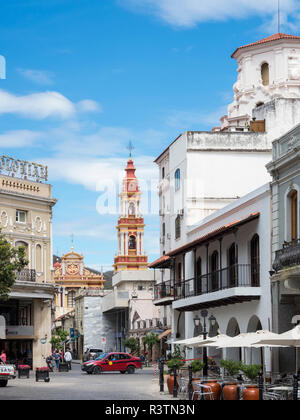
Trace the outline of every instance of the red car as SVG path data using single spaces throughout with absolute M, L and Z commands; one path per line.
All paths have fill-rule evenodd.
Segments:
M 81 370 L 90 374 L 100 374 L 103 372 L 107 372 L 118 371 L 123 374 L 127 373 L 130 374 L 134 374 L 136 369 L 142 369 L 142 364 L 141 359 L 126 353 L 116 352 L 114 353 L 107 353 L 100 355 L 97 359 L 88 361 L 82 364 Z

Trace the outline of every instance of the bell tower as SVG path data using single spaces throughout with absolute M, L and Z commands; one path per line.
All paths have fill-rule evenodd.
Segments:
M 118 235 L 119 251 L 115 258 L 114 265 L 115 272 L 129 270 L 147 270 L 148 266 L 148 258 L 145 254 L 144 249 L 144 219 L 141 213 L 141 198 L 142 194 L 139 188 L 138 180 L 135 174 L 136 169 L 130 154 L 126 169 L 125 170 L 126 174 L 122 184 L 122 190 L 119 196 L 120 200 L 120 215 L 117 227 Z

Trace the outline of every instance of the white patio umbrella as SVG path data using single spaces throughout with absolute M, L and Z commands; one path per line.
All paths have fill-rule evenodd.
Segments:
M 276 335 L 278 336 L 270 339 L 265 338 L 254 344 L 256 345 L 263 345 L 273 347 L 295 347 L 296 349 L 296 372 L 298 369 L 298 349 L 300 346 L 300 325 L 298 325 L 294 328 L 284 333 Z
M 264 348 L 271 346 L 264 344 L 260 344 L 256 343 L 261 339 L 264 338 L 265 340 L 269 340 L 276 339 L 279 335 L 266 330 L 259 330 L 259 331 L 248 333 L 243 333 L 231 338 L 231 339 L 226 342 L 221 344 L 219 347 L 220 348 L 251 348 L 251 360 L 252 358 L 252 348 L 262 348 L 262 353 L 261 355 L 263 368 L 265 373 L 266 369 L 265 362 L 265 353 Z M 245 359 L 245 353 L 244 356 Z
M 220 334 L 214 337 L 210 337 L 204 340 L 202 335 L 195 337 L 183 340 L 177 341 L 169 341 L 169 344 L 180 345 L 188 346 L 193 347 L 218 347 L 220 342 L 221 344 L 225 342 L 226 342 L 226 340 L 232 338 L 228 336 L 223 334 Z

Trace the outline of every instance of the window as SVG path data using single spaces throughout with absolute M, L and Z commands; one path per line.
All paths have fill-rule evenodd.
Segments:
M 42 249 L 40 245 L 37 245 L 36 248 L 36 271 L 39 273 L 43 272 L 42 271 Z
M 162 225 L 162 236 L 165 237 L 166 231 L 166 226 L 164 222 Z
M 180 238 L 181 234 L 181 221 L 180 216 L 177 216 L 176 220 L 175 221 L 175 238 L 178 239 Z
M 202 279 L 202 261 L 200 257 L 197 259 L 196 266 L 196 274 L 195 291 L 197 295 L 198 295 L 202 293 L 202 283 L 201 285 Z
M 251 286 L 254 287 L 258 287 L 260 284 L 260 248 L 259 237 L 256 233 L 256 235 L 254 235 L 251 241 Z
M 214 291 L 218 290 L 219 286 L 219 280 L 218 282 L 219 277 L 218 268 L 219 255 L 217 251 L 213 252 L 213 253 L 211 257 L 211 285 L 212 291 Z
M 132 235 L 131 235 L 129 239 L 129 249 L 131 250 L 135 250 L 136 248 L 136 237 Z
M 67 296 L 67 300 L 68 308 L 72 308 L 75 307 L 75 292 L 73 291 L 69 291 Z
M 291 198 L 291 240 L 293 241 L 297 239 L 298 239 L 298 193 L 297 191 L 293 191 L 290 200 Z
M 130 203 L 129 208 L 129 214 L 130 216 L 135 215 L 135 207 L 134 203 Z
M 25 211 L 17 210 L 16 213 L 16 222 L 20 223 L 24 223 L 25 225 L 27 218 L 27 212 Z
M 180 188 L 180 169 L 177 169 L 175 173 L 175 191 L 179 190 Z
M 233 243 L 230 247 L 228 252 L 228 256 L 229 276 L 229 287 L 236 287 L 238 284 L 238 275 L 237 256 L 237 247 L 236 243 Z
M 263 63 L 261 67 L 261 73 L 262 83 L 264 86 L 268 86 L 269 84 L 269 64 L 267 63 Z
M 165 177 L 165 167 L 163 167 L 162 170 L 162 179 L 166 178 Z

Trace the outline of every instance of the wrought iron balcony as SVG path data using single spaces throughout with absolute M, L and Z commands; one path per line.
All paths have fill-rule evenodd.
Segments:
M 154 300 L 158 300 L 168 298 L 173 299 L 174 297 L 174 288 L 173 283 L 171 280 L 157 285 L 155 285 L 154 290 Z
M 36 282 L 36 270 L 28 269 L 23 269 L 21 272 L 17 273 L 16 281 L 27 282 Z
M 193 278 L 185 281 L 175 283 L 175 300 L 178 300 L 216 292 L 228 289 L 243 287 L 260 287 L 260 269 L 259 265 L 246 265 L 238 264 L 199 277 L 198 279 Z
M 289 243 L 285 242 L 282 249 L 276 251 L 275 260 L 273 264 L 273 267 L 276 272 L 280 271 L 286 268 L 289 268 L 295 266 L 300 265 L 300 238 Z

